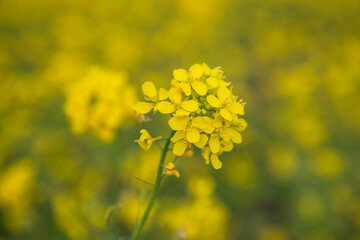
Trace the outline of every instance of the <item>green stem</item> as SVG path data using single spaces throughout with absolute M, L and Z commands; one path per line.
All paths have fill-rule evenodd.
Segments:
M 151 211 L 157 195 L 162 177 L 163 168 L 162 165 L 164 165 L 165 160 L 167 152 L 168 151 L 171 140 L 170 140 L 176 132 L 174 131 L 173 130 L 170 134 L 169 138 L 167 140 L 163 149 L 158 167 L 157 173 L 154 185 L 152 189 L 152 190 L 149 201 L 142 217 L 137 225 L 133 234 L 131 240 L 135 240 L 137 238 L 146 222 L 149 215 Z

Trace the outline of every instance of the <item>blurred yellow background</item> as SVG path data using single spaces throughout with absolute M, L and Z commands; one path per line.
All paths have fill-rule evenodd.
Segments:
M 356 0 L 296 0 L 292 1 L 276 0 L 221 0 L 136 1 L 32 0 L 22 1 L 0 0 L 0 239 L 117 239 L 130 236 L 139 213 L 143 210 L 150 188 L 133 177 L 152 182 L 160 153 L 156 147 L 146 153 L 134 142 L 142 128 L 131 114 L 133 103 L 141 97 L 141 83 L 152 80 L 158 87 L 169 88 L 174 68 L 189 68 L 192 64 L 205 62 L 211 67 L 222 66 L 227 78 L 234 86 L 234 92 L 247 102 L 245 118 L 248 123 L 242 142 L 231 152 L 222 156 L 223 168 L 217 171 L 206 165 L 199 152 L 176 162 L 181 178 L 169 177 L 163 184 L 158 201 L 141 239 L 170 239 L 209 240 L 236 239 L 277 240 L 304 239 L 313 240 L 360 239 L 360 81 L 360 1 Z M 154 136 L 167 136 L 170 129 L 165 127 L 167 119 L 155 117 L 156 121 L 145 123 Z M 115 206 L 107 227 L 103 216 L 110 206 Z

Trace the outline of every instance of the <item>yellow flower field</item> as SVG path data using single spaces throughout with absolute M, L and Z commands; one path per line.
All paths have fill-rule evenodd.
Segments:
M 355 0 L 334 1 L 227 0 L 219 1 L 190 0 L 78 1 L 36 0 L 21 1 L 1 0 L 0 5 L 0 239 L 67 239 L 226 240 L 315 240 L 360 239 L 360 106 L 360 2 Z

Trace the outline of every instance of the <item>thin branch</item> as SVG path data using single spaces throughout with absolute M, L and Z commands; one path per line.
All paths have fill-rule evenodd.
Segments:
M 165 161 L 166 155 L 167 154 L 170 143 L 170 138 L 172 138 L 176 131 L 172 131 L 170 134 L 168 139 L 165 144 L 164 149 L 161 154 L 161 155 L 157 172 L 155 181 L 149 200 L 142 217 L 141 218 L 139 222 L 134 231 L 131 239 L 133 240 L 137 239 L 137 238 L 141 231 L 150 213 L 158 193 L 159 188 L 162 177 L 163 169 L 161 165 L 163 165 Z
M 158 141 L 155 142 L 157 146 L 158 146 L 161 151 L 163 151 L 163 149 Z
M 169 139 L 167 138 L 163 138 L 158 140 L 156 141 L 167 141 Z
M 155 185 L 142 179 L 135 176 L 134 177 L 135 179 L 147 184 L 151 186 L 153 186 Z
M 175 164 L 177 160 L 179 157 L 180 156 L 176 156 L 176 154 L 172 162 Z

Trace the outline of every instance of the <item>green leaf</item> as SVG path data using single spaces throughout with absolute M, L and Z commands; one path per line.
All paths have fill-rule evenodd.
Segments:
M 109 207 L 107 209 L 104 216 L 107 228 L 109 228 L 110 224 L 110 221 L 111 217 L 115 210 L 123 206 L 121 205 L 123 204 L 117 204 L 115 205 L 116 204 L 112 205 Z

